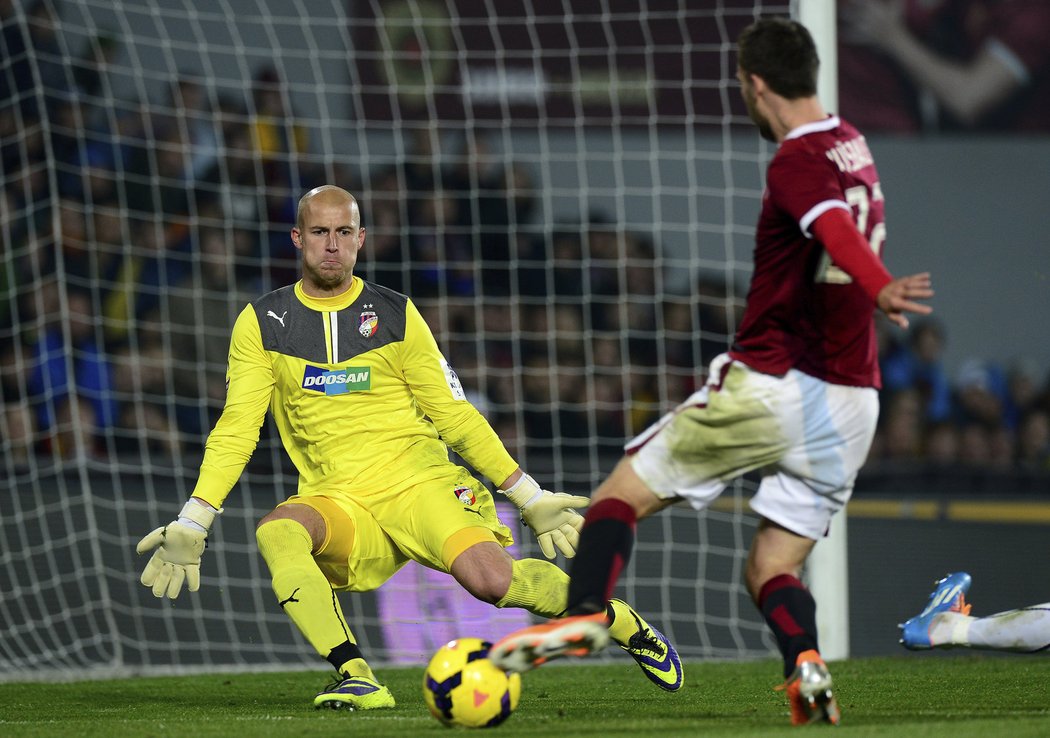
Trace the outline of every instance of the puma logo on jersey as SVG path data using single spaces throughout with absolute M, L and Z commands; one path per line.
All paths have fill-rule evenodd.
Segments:
M 268 317 L 272 317 L 280 323 L 282 327 L 285 327 L 284 320 L 287 314 L 287 310 L 279 316 L 275 312 L 271 310 L 267 314 Z
M 294 597 L 299 592 L 301 588 L 296 588 L 287 599 L 283 600 L 279 602 L 279 606 L 283 608 L 286 604 L 293 603 L 297 603 L 300 601 Z

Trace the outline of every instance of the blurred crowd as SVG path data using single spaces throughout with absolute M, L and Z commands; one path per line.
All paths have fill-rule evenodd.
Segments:
M 935 467 L 973 467 L 1003 469 L 1050 470 L 1050 383 L 1046 368 L 1020 357 L 1001 362 L 987 357 L 972 357 L 961 362 L 955 372 L 949 373 L 943 361 L 947 338 L 946 328 L 936 319 L 916 321 L 906 334 L 891 329 L 881 320 L 883 342 L 879 352 L 883 383 L 879 428 L 868 462 L 922 462 Z
M 1 0 L 3 46 L 0 55 L 0 128 L 4 177 L 0 213 L 5 245 L 0 286 L 5 444 L 15 460 L 39 452 L 60 456 L 113 454 L 145 444 L 152 451 L 171 455 L 180 449 L 184 432 L 201 432 L 224 393 L 223 370 L 229 329 L 236 314 L 262 287 L 295 275 L 296 263 L 286 234 L 303 181 L 291 161 L 305 147 L 305 131 L 291 122 L 282 83 L 272 68 L 262 69 L 242 98 L 211 95 L 197 79 L 168 79 L 158 99 L 123 100 L 112 93 L 108 72 L 120 45 L 116 36 L 92 37 L 80 51 L 69 50 L 51 2 L 37 2 L 26 8 Z
M 314 186 L 333 181 L 359 195 L 368 240 L 356 273 L 413 297 L 475 403 L 516 455 L 616 453 L 623 443 L 703 383 L 703 367 L 727 347 L 743 306 L 743 295 L 721 275 L 697 274 L 685 290 L 671 289 L 654 238 L 596 210 L 557 225 L 540 222 L 533 170 L 494 151 L 483 134 L 409 129 L 399 160 L 366 172 L 312 153 L 311 129 L 295 121 L 289 93 L 276 69 L 263 66 L 243 94 L 216 93 L 203 78 L 172 78 L 160 98 L 121 101 L 110 91 L 106 73 L 120 40 L 98 36 L 76 55 L 60 47 L 50 3 L 40 2 L 21 14 L 0 0 L 3 25 L 0 73 L 0 131 L 4 177 L 0 205 L 4 250 L 0 276 L 0 365 L 4 458 L 16 466 L 40 460 L 141 454 L 160 459 L 198 453 L 224 402 L 227 341 L 236 316 L 252 298 L 297 279 L 296 253 L 288 236 L 299 195 Z M 885 381 L 883 416 L 871 459 L 1050 468 L 1050 393 L 1045 370 L 975 360 L 951 377 L 943 367 L 944 328 L 926 321 L 898 341 L 886 330 L 882 352 Z

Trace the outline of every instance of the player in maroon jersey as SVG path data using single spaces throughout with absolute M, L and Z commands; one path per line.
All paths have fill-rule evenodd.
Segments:
M 731 351 L 712 361 L 708 384 L 628 444 L 624 458 L 594 494 L 571 571 L 568 616 L 510 634 L 493 646 L 490 656 L 501 667 L 521 671 L 560 655 L 585 655 L 607 644 L 606 605 L 633 547 L 636 521 L 682 499 L 701 511 L 721 493 L 729 481 L 751 470 L 762 470 L 762 482 L 750 505 L 761 518 L 751 546 L 745 577 L 748 590 L 775 635 L 783 657 L 793 723 L 840 720 L 828 671 L 818 652 L 814 599 L 798 577 L 814 542 L 826 534 L 832 516 L 845 506 L 876 429 L 879 381 L 874 324 L 875 307 L 900 326 L 907 327 L 905 312 L 928 314 L 931 308 L 915 300 L 933 296 L 928 273 L 893 279 L 878 259 L 884 239 L 883 196 L 872 157 L 863 137 L 849 124 L 825 113 L 816 95 L 818 59 L 813 39 L 803 25 L 783 19 L 763 19 L 748 27 L 740 37 L 738 77 L 749 113 L 763 136 L 781 144 L 771 163 L 756 234 L 754 269 L 747 308 Z M 663 654 L 653 652 L 654 669 L 661 668 Z

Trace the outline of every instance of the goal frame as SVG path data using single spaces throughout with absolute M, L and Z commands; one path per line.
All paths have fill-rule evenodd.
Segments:
M 817 543 L 808 560 L 806 575 L 807 584 L 817 603 L 817 623 L 823 658 L 830 660 L 847 659 L 850 653 L 848 594 L 848 542 L 846 509 L 833 517 L 827 537 Z M 826 110 L 837 111 L 838 101 L 836 10 L 835 0 L 799 0 L 798 19 L 813 35 L 821 61 L 818 83 L 818 94 Z

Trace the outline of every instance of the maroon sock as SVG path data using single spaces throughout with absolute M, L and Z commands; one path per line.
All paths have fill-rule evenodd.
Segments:
M 762 586 L 758 599 L 758 606 L 777 640 L 778 646 L 784 658 L 784 673 L 786 679 L 795 668 L 798 655 L 806 650 L 818 649 L 816 618 L 816 603 L 808 589 L 794 576 L 783 574 L 772 578 Z
M 587 614 L 604 611 L 622 570 L 629 560 L 634 542 L 636 515 L 632 506 L 620 500 L 609 498 L 592 505 L 587 512 L 576 556 L 571 561 L 567 614 Z

